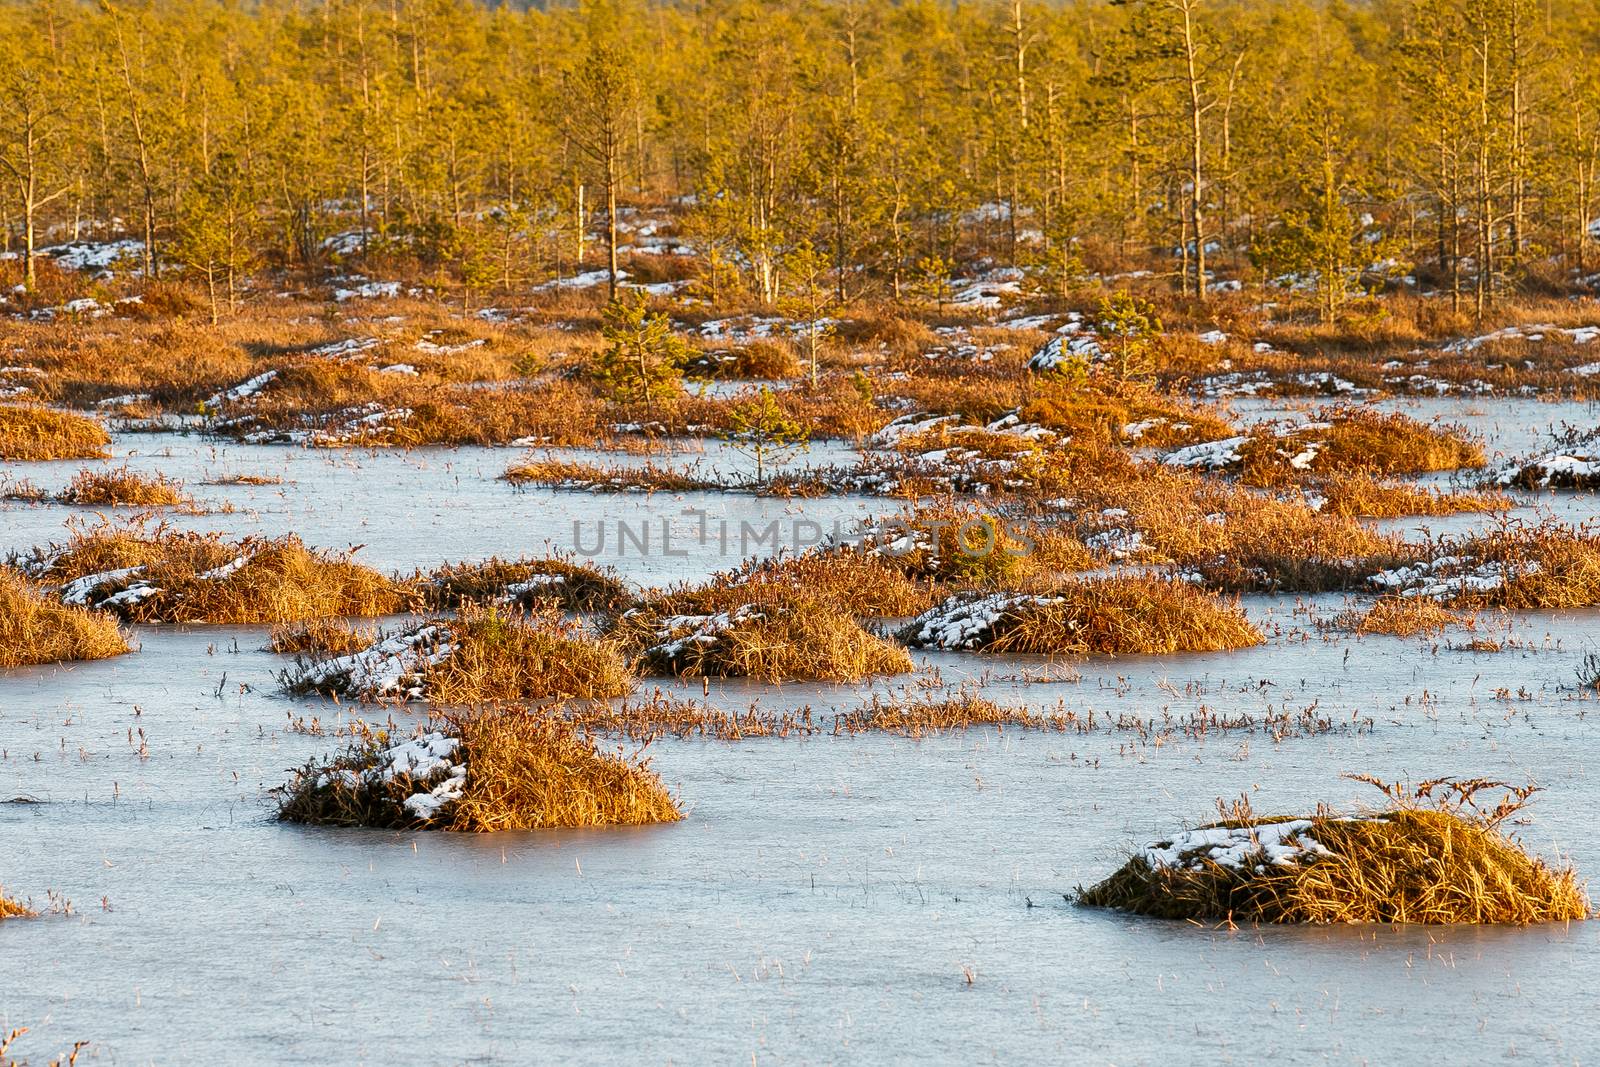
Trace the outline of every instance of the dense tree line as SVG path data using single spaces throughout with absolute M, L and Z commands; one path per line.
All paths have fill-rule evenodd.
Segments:
M 450 0 L 163 0 L 159 2 L 12 1 L 0 5 L 0 222 L 9 251 L 114 229 L 141 239 L 148 273 L 187 272 L 226 292 L 258 266 L 315 267 L 328 261 L 330 234 L 343 254 L 403 250 L 465 287 L 512 286 L 617 255 L 619 210 L 675 203 L 706 285 L 776 301 L 797 254 L 838 297 L 905 293 L 979 254 L 1063 288 L 1089 271 L 1152 267 L 1201 298 L 1215 272 L 1298 278 L 1331 310 L 1374 273 L 1411 271 L 1479 307 L 1520 286 L 1557 284 L 1597 269 L 1592 223 L 1600 213 L 1600 7 L 1585 0 L 689 0 L 602 0 L 526 11 Z

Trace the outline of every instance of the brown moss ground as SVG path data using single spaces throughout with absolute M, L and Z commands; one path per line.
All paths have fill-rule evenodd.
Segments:
M 325 764 L 310 763 L 286 786 L 280 802 L 280 819 L 314 824 L 389 828 L 420 827 L 468 832 L 486 832 L 644 824 L 676 821 L 683 816 L 675 801 L 645 761 L 600 751 L 593 740 L 563 720 L 512 712 L 447 719 L 442 730 L 460 739 L 459 757 L 467 769 L 463 795 L 432 820 L 421 820 L 403 808 L 405 798 L 434 784 L 402 776 L 382 785 L 349 782 L 324 772 L 350 770 L 359 773 L 371 766 L 388 739 L 369 741 Z
M 114 620 L 106 614 L 75 607 L 63 606 L 49 599 L 10 567 L 0 567 L 0 669 L 37 664 L 104 659 L 127 653 L 130 649 Z
M 109 435 L 101 424 L 89 417 L 32 405 L 0 404 L 0 461 L 44 461 L 49 460 L 103 458 L 110 441 Z
M 1587 919 L 1591 910 L 1587 894 L 1570 868 L 1553 868 L 1528 854 L 1486 822 L 1456 812 L 1403 808 L 1351 819 L 1312 816 L 1309 836 L 1329 852 L 1294 865 L 1267 864 L 1241 869 L 1204 860 L 1197 869 L 1154 865 L 1137 856 L 1106 880 L 1079 895 L 1081 904 L 1109 907 L 1161 918 L 1213 921 L 1285 923 L 1486 923 L 1523 924 Z

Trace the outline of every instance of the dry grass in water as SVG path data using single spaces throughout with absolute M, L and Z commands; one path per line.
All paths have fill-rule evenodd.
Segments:
M 1403 483 L 1385 482 L 1365 472 L 1330 475 L 1317 481 L 1313 491 L 1323 499 L 1322 511 L 1339 517 L 1380 519 L 1408 516 L 1439 516 L 1462 513 L 1501 511 L 1514 505 L 1509 498 L 1499 493 L 1434 492 L 1428 489 Z
M 1463 621 L 1461 617 L 1439 605 L 1436 601 L 1421 597 L 1384 596 L 1380 598 L 1364 612 L 1347 612 L 1338 617 L 1338 623 L 1353 632 L 1366 635 L 1375 634 L 1409 637 L 1421 634 L 1436 634 Z
M 1520 809 L 1532 789 L 1483 780 L 1424 782 L 1414 790 L 1377 782 L 1391 798 L 1386 808 L 1346 817 L 1323 811 L 1303 819 L 1257 818 L 1244 802 L 1235 805 L 1224 821 L 1148 848 L 1105 881 L 1080 894 L 1080 903 L 1164 918 L 1203 921 L 1290 923 L 1523 924 L 1587 919 L 1591 910 L 1588 894 L 1570 868 L 1555 868 L 1528 854 L 1500 830 L 1506 819 Z M 1481 811 L 1473 804 L 1478 793 L 1501 790 L 1505 797 L 1493 810 Z
M 64 606 L 48 598 L 10 567 L 0 567 L 0 669 L 39 664 L 104 659 L 127 653 L 130 649 L 113 618 L 103 613 L 76 607 Z
M 1238 606 L 1185 582 L 1148 576 L 1117 576 L 1068 582 L 1034 593 L 960 594 L 908 624 L 899 634 L 899 640 L 914 647 L 978 650 L 1004 654 L 1085 655 L 1163 654 L 1233 650 L 1261 644 L 1265 639 Z
M 1460 609 L 1494 607 L 1516 610 L 1584 608 L 1600 604 L 1600 541 L 1592 532 L 1550 524 L 1536 526 L 1518 521 L 1503 521 L 1497 529 L 1469 538 L 1444 540 L 1431 544 L 1424 558 L 1410 566 L 1373 575 L 1372 586 L 1410 598 L 1429 598 Z
M 615 698 L 632 692 L 636 680 L 615 640 L 592 638 L 580 624 L 563 619 L 553 605 L 543 604 L 528 612 L 465 604 L 456 618 L 422 622 L 393 634 L 381 634 L 366 647 L 341 655 L 301 657 L 279 677 L 284 689 L 295 694 L 319 694 L 365 700 L 426 698 L 440 704 L 461 706 L 493 702 Z
M 447 623 L 455 650 L 440 663 L 427 669 L 425 683 L 432 700 L 454 706 L 504 700 L 540 700 L 554 698 L 600 699 L 626 696 L 637 682 L 614 641 L 590 638 L 577 624 L 564 621 L 555 611 L 547 609 L 524 613 L 482 609 L 467 604 L 456 619 Z
M 986 727 L 1060 731 L 1066 728 L 1061 717 L 1035 714 L 1024 707 L 1006 707 L 983 698 L 970 688 L 946 696 L 920 699 L 902 698 L 886 699 L 875 693 L 868 704 L 835 716 L 834 733 L 883 732 L 915 737 L 944 732 Z
M 193 505 L 193 500 L 183 489 L 183 484 L 158 473 L 152 477 L 141 475 L 125 466 L 101 471 L 82 470 L 78 472 L 57 499 L 63 503 L 85 506 L 113 506 L 156 507 Z
M 1240 477 L 1247 485 L 1273 487 L 1299 482 L 1306 474 L 1353 473 L 1392 477 L 1481 466 L 1486 460 L 1482 447 L 1453 429 L 1426 425 L 1401 413 L 1383 413 L 1363 407 L 1341 407 L 1314 412 L 1309 425 L 1294 429 L 1282 437 L 1271 425 L 1256 428 L 1239 450 L 1243 460 Z
M 614 571 L 560 557 L 506 561 L 494 557 L 479 563 L 444 564 L 426 576 L 419 574 L 416 580 L 432 608 L 453 609 L 465 603 L 510 602 L 527 608 L 538 602 L 553 603 L 569 611 L 618 611 L 632 602 L 634 595 Z
M 852 614 L 827 601 L 785 593 L 779 596 L 745 603 L 730 610 L 704 615 L 663 615 L 653 611 L 632 612 L 620 621 L 617 634 L 638 653 L 641 669 L 647 673 L 699 677 L 748 677 L 771 683 L 795 680 L 858 681 L 875 675 L 905 673 L 914 668 L 906 651 L 863 629 Z
M 103 607 L 135 622 L 242 623 L 284 623 L 316 618 L 383 615 L 401 610 L 409 601 L 408 593 L 391 579 L 347 558 L 310 550 L 295 536 L 225 541 L 221 535 L 187 532 L 159 526 L 152 530 L 139 523 L 77 527 L 66 544 L 42 550 L 14 562 L 36 580 L 78 585 L 65 595 L 74 602 Z
M 608 467 L 583 462 L 560 460 L 528 460 L 509 467 L 501 477 L 515 485 L 552 489 L 592 492 L 688 492 L 723 488 L 722 483 L 661 467 L 648 463 L 642 466 Z
M 5 896 L 3 892 L 0 892 L 0 919 L 32 917 L 35 913 L 19 902 Z
M 635 825 L 676 821 L 682 817 L 676 802 L 644 759 L 599 751 L 594 741 L 564 720 L 515 712 L 447 718 L 438 731 L 410 745 L 425 747 L 422 763 L 414 763 L 412 754 L 380 734 L 325 764 L 312 763 L 301 769 L 284 790 L 280 802 L 280 819 L 321 825 L 440 829 L 473 832 Z
M 104 458 L 110 438 L 103 426 L 91 418 L 38 406 L 0 404 L 0 461 L 33 461 Z
M 324 656 L 344 656 L 366 649 L 378 639 L 376 628 L 357 628 L 337 619 L 315 619 L 304 622 L 274 626 L 270 636 L 269 651 L 280 654 L 294 654 L 311 653 Z
M 648 606 L 657 615 L 707 615 L 730 611 L 753 602 L 776 604 L 788 601 L 824 601 L 841 611 L 860 617 L 894 617 L 915 614 L 932 605 L 935 593 L 932 583 L 907 574 L 885 557 L 842 549 L 748 561 L 733 571 L 718 574 L 699 586 L 675 589 L 650 599 Z

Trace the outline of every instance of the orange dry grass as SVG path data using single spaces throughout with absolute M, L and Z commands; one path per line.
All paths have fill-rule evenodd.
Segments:
M 1470 806 L 1471 792 L 1502 783 L 1448 781 L 1423 783 L 1417 796 L 1395 796 L 1387 809 L 1350 818 L 1319 811 L 1298 838 L 1314 840 L 1323 851 L 1303 854 L 1296 863 L 1258 862 L 1234 866 L 1186 856 L 1180 865 L 1152 864 L 1138 855 L 1105 881 L 1080 894 L 1080 903 L 1165 918 L 1238 922 L 1319 923 L 1522 924 L 1584 920 L 1592 913 L 1587 892 L 1571 868 L 1555 868 L 1528 854 L 1498 829 L 1506 817 L 1519 809 L 1529 790 L 1512 791 L 1518 799 L 1485 814 Z M 1285 820 L 1255 817 L 1244 805 L 1240 816 L 1214 825 L 1249 830 Z M 1442 786 L 1467 790 L 1465 802 L 1436 801 L 1431 788 Z
M 124 467 L 101 471 L 81 470 L 58 497 L 64 503 L 79 505 L 156 507 L 192 504 L 193 500 L 184 490 L 181 482 L 170 480 L 158 472 L 153 478 L 144 476 Z
M 633 825 L 676 821 L 682 817 L 675 801 L 644 760 L 599 751 L 593 740 L 563 719 L 511 712 L 447 718 L 440 724 L 443 732 L 460 740 L 455 759 L 467 768 L 461 797 L 444 805 L 432 819 L 422 819 L 403 806 L 409 795 L 430 790 L 444 781 L 444 773 L 418 780 L 404 774 L 376 782 L 366 776 L 391 742 L 381 733 L 325 764 L 311 763 L 300 770 L 282 793 L 280 819 L 323 825 L 390 828 L 415 827 L 471 832 Z
M 1104 375 L 1096 375 L 1082 383 L 1048 381 L 1038 386 L 1020 412 L 1024 422 L 1036 422 L 1071 438 L 1072 447 L 1077 448 L 1125 444 L 1132 438 L 1139 446 L 1163 448 L 1225 438 L 1236 431 L 1223 415 L 1134 382 L 1123 381 Z
M 110 438 L 104 428 L 95 420 L 79 415 L 38 406 L 0 404 L 0 461 L 35 461 L 105 457 Z
M 20 903 L 0 893 L 0 921 L 9 918 L 32 917 L 35 913 Z M 5 1044 L 0 1041 L 0 1045 Z
M 1261 644 L 1265 637 L 1250 623 L 1236 602 L 1231 604 L 1185 582 L 1138 576 L 1118 576 L 1063 584 L 1048 593 L 1060 603 L 1038 603 L 997 628 L 987 650 L 998 653 L 1093 655 L 1163 654 L 1231 650 Z
M 1244 460 L 1240 478 L 1249 485 L 1274 486 L 1296 482 L 1306 474 L 1349 473 L 1389 476 L 1452 470 L 1483 465 L 1486 456 L 1481 446 L 1452 429 L 1429 426 L 1400 413 L 1381 413 L 1369 408 L 1344 407 L 1315 412 L 1311 425 L 1279 438 L 1271 427 L 1257 427 L 1240 450 Z M 1313 451 L 1308 461 L 1300 458 Z
M 708 614 L 727 611 L 752 602 L 776 604 L 789 600 L 822 600 L 853 616 L 905 616 L 925 610 L 934 601 L 932 584 L 907 575 L 886 558 L 842 550 L 749 561 L 736 570 L 714 576 L 701 586 L 676 589 L 650 600 L 651 610 L 664 614 Z
M 124 617 L 137 622 L 277 623 L 316 618 L 391 614 L 408 603 L 409 593 L 391 579 L 350 559 L 313 551 L 292 535 L 274 539 L 252 537 L 234 544 L 217 535 L 178 531 L 163 527 L 148 531 L 138 524 L 119 526 L 108 523 L 75 530 L 66 545 L 35 553 L 34 562 L 43 577 L 61 583 L 88 576 L 131 568 L 143 569 L 105 586 L 104 596 L 139 580 L 158 590 L 135 603 L 118 606 Z
M 130 650 L 114 620 L 106 614 L 61 605 L 46 598 L 10 567 L 0 567 L 0 669 L 36 664 L 103 659 L 123 654 Z
M 553 698 L 601 699 L 625 696 L 633 690 L 636 680 L 615 641 L 589 638 L 578 625 L 565 622 L 556 610 L 547 608 L 529 613 L 507 613 L 466 604 L 457 618 L 446 623 L 455 649 L 447 658 L 425 670 L 425 686 L 432 701 L 461 706 L 491 701 L 538 700 Z
M 1436 516 L 1470 512 L 1489 512 L 1509 508 L 1513 502 L 1501 493 L 1436 492 L 1404 483 L 1387 483 L 1364 472 L 1329 475 L 1315 484 L 1315 491 L 1324 498 L 1323 512 L 1344 517 L 1387 518 L 1406 516 Z
M 337 619 L 316 619 L 304 622 L 273 627 L 270 637 L 269 650 L 277 654 L 312 653 L 328 656 L 346 656 L 367 648 L 378 639 L 377 630 L 369 628 L 359 629 Z
M 1386 596 L 1379 599 L 1364 613 L 1351 612 L 1340 616 L 1340 623 L 1360 634 L 1385 634 L 1402 637 L 1441 632 L 1449 626 L 1461 622 L 1460 617 L 1439 605 L 1436 601 L 1423 597 Z

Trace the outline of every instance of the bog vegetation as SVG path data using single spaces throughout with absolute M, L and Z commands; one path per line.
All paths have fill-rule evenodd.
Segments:
M 1363 778 L 1382 788 L 1390 799 L 1383 807 L 1344 816 L 1324 809 L 1306 817 L 1258 818 L 1245 800 L 1223 808 L 1225 819 L 1148 846 L 1108 879 L 1080 894 L 1081 903 L 1165 918 L 1220 922 L 1320 923 L 1539 923 L 1588 919 L 1591 911 L 1589 896 L 1573 871 L 1528 855 L 1502 828 L 1535 790 L 1486 780 L 1432 780 L 1413 787 Z M 1485 794 L 1501 797 L 1491 809 L 1478 806 Z

